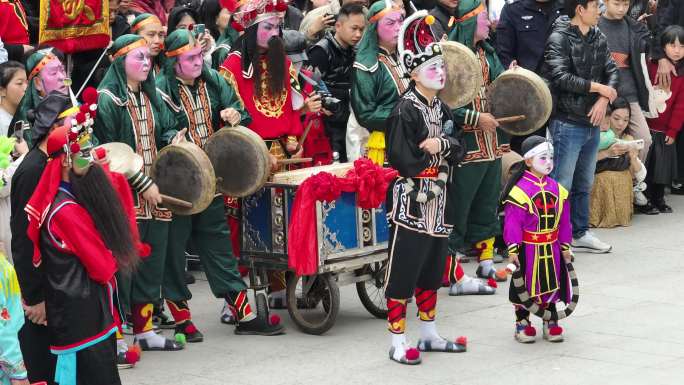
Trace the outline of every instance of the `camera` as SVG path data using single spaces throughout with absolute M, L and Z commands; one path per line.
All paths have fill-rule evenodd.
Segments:
M 329 91 L 325 90 L 318 90 L 317 92 L 321 97 L 322 108 L 327 110 L 334 114 L 340 111 L 341 105 L 341 100 L 333 96 Z

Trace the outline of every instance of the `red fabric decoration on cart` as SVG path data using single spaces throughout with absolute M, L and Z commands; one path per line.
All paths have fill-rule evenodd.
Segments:
M 329 202 L 338 199 L 342 192 L 357 192 L 357 204 L 363 209 L 377 208 L 385 199 L 386 192 L 390 182 L 397 174 L 396 170 L 382 168 L 374 164 L 369 159 L 360 159 L 354 162 L 354 169 L 350 170 L 345 178 L 340 178 L 326 172 L 321 172 L 306 179 L 298 188 L 295 196 L 288 233 L 288 266 L 298 275 L 314 275 L 317 271 L 317 241 L 315 207 L 317 201 Z

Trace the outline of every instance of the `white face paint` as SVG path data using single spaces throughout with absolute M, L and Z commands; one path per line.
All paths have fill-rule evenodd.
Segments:
M 419 69 L 417 75 L 417 79 L 421 84 L 423 86 L 429 89 L 435 90 L 439 90 L 443 89 L 446 81 L 446 76 L 443 59 L 440 58 L 435 61 Z
M 553 161 L 554 160 L 553 153 L 548 151 L 543 152 L 543 153 L 536 155 L 532 158 L 532 169 L 538 173 L 544 175 L 549 175 L 553 169 L 554 164 Z

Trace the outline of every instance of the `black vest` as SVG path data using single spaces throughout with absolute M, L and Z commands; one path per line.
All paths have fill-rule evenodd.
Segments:
M 50 211 L 40 233 L 40 248 L 43 267 L 46 277 L 46 309 L 51 338 L 50 342 L 52 347 L 77 346 L 89 341 L 114 325 L 111 290 L 109 286 L 100 284 L 90 279 L 85 268 L 76 255 L 65 252 L 61 247 L 55 246 L 61 244 L 62 240 L 56 238 L 49 230 L 51 221 L 56 213 L 65 205 L 76 204 L 73 196 L 64 190 L 60 189 L 53 203 Z

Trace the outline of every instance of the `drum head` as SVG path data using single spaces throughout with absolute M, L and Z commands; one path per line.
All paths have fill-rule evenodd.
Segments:
M 462 107 L 469 103 L 476 97 L 484 83 L 482 72 L 477 56 L 469 48 L 462 44 L 450 41 L 444 42 L 443 40 L 440 44 L 444 58 L 447 79 L 444 89 L 441 90 L 439 94 L 440 99 L 446 103 L 451 109 Z
M 120 142 L 112 142 L 100 145 L 94 148 L 104 148 L 107 152 L 107 157 L 109 161 L 109 167 L 111 171 L 123 174 L 129 177 L 143 168 L 144 164 L 143 158 L 135 152 L 128 144 Z
M 501 124 L 501 128 L 509 134 L 519 136 L 531 134 L 543 126 L 550 117 L 552 106 L 552 100 L 550 91 L 545 81 L 538 74 L 520 67 L 504 72 L 492 82 L 488 95 L 488 100 L 490 107 L 490 112 L 497 118 L 519 115 L 526 115 L 526 120 Z
M 197 145 L 188 142 L 166 146 L 159 152 L 151 170 L 151 176 L 162 194 L 190 202 L 194 204 L 192 208 L 181 207 L 165 202 L 163 206 L 169 209 L 175 214 L 188 215 L 199 213 L 205 210 L 213 200 L 216 189 L 215 182 L 216 178 L 208 157 Z
M 234 197 L 242 197 L 250 195 L 259 190 L 266 182 L 270 174 L 270 159 L 268 150 L 262 138 L 249 128 L 238 126 L 236 127 L 225 127 L 213 134 L 206 143 L 205 150 L 212 164 L 217 177 L 216 182 L 219 192 Z

